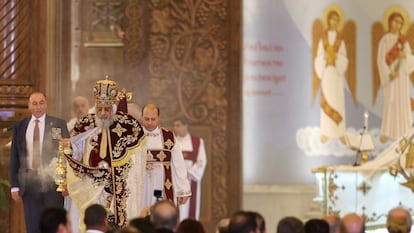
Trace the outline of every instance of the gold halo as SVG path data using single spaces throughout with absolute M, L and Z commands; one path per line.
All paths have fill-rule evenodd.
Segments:
M 326 8 L 325 8 L 323 16 L 323 21 L 322 21 L 324 29 L 327 29 L 328 27 L 328 14 L 332 11 L 334 11 L 338 13 L 339 17 L 339 22 L 337 28 L 338 31 L 340 31 L 343 29 L 344 25 L 344 15 L 342 10 L 338 5 L 332 4 L 334 5 L 331 5 Z
M 406 33 L 408 29 L 410 24 L 409 17 L 407 11 L 403 8 L 399 6 L 392 6 L 385 11 L 382 24 L 383 24 L 384 31 L 387 32 L 389 31 L 388 24 L 388 19 L 392 13 L 397 12 L 401 14 L 403 18 L 404 22 L 404 23 L 401 29 L 401 33 L 404 34 Z

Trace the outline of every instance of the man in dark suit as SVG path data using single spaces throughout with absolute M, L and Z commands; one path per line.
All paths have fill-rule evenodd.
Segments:
M 31 112 L 31 116 L 16 123 L 13 129 L 13 136 L 11 150 L 10 171 L 11 187 L 11 195 L 13 200 L 17 202 L 23 201 L 26 229 L 26 233 L 37 233 L 39 230 L 40 217 L 43 210 L 49 207 L 63 207 L 63 199 L 62 194 L 56 191 L 57 186 L 54 182 L 55 163 L 53 159 L 57 157 L 59 141 L 62 137 L 68 138 L 69 136 L 65 120 L 50 116 L 46 114 L 47 106 L 47 101 L 45 95 L 39 92 L 35 92 L 30 95 L 29 100 L 28 107 Z

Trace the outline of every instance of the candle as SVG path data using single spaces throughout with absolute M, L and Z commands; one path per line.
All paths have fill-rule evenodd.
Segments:
M 368 119 L 369 115 L 368 111 L 365 111 L 364 116 L 364 127 L 366 133 L 368 130 Z

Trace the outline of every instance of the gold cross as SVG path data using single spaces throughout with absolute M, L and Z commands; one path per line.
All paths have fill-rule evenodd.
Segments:
M 118 123 L 114 129 L 112 129 L 112 132 L 116 133 L 118 136 L 119 137 L 123 136 L 122 135 L 122 133 L 126 132 L 127 130 L 124 128 Z
M 157 158 L 159 158 L 161 162 L 165 160 L 164 159 L 167 157 L 166 154 L 162 151 L 161 151 L 157 154 Z

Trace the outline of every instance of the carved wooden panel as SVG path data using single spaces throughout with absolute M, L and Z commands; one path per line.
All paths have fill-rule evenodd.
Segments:
M 27 105 L 26 97 L 32 90 L 32 86 L 29 82 L 30 62 L 30 4 L 25 4 L 25 2 L 16 0 L 13 0 L 0 3 L 0 9 L 2 20 L 2 26 L 0 29 L 0 34 L 2 42 L 0 64 L 0 107 L 21 107 Z
M 70 80 L 72 91 L 66 102 L 70 102 L 72 98 L 78 95 L 82 95 L 88 98 L 93 104 L 92 89 L 93 85 L 97 80 L 104 79 L 106 75 L 118 82 L 124 79 L 123 40 L 117 35 L 117 26 L 123 17 L 125 8 L 125 1 L 121 0 L 83 0 L 81 1 L 71 1 L 73 24 L 71 29 L 72 45 L 70 53 L 72 63 L 71 74 L 68 76 Z
M 209 231 L 213 230 L 216 223 L 219 219 L 229 216 L 232 212 L 240 207 L 241 186 L 240 179 L 240 86 L 239 72 L 240 50 L 240 31 L 238 31 L 240 15 L 240 2 L 227 0 L 201 0 L 187 1 L 183 0 L 167 1 L 131 1 L 127 5 L 126 21 L 127 25 L 126 29 L 125 58 L 126 66 L 135 67 L 134 72 L 128 75 L 128 80 L 133 80 L 133 74 L 142 74 L 128 85 L 133 88 L 142 84 L 148 94 L 147 100 L 156 103 L 160 106 L 162 124 L 169 125 L 176 117 L 185 116 L 190 119 L 192 127 L 198 129 L 198 135 L 205 137 L 209 159 L 205 178 L 203 183 L 201 220 Z M 230 170 L 230 160 L 233 166 Z M 132 31 L 134 35 L 128 34 Z

